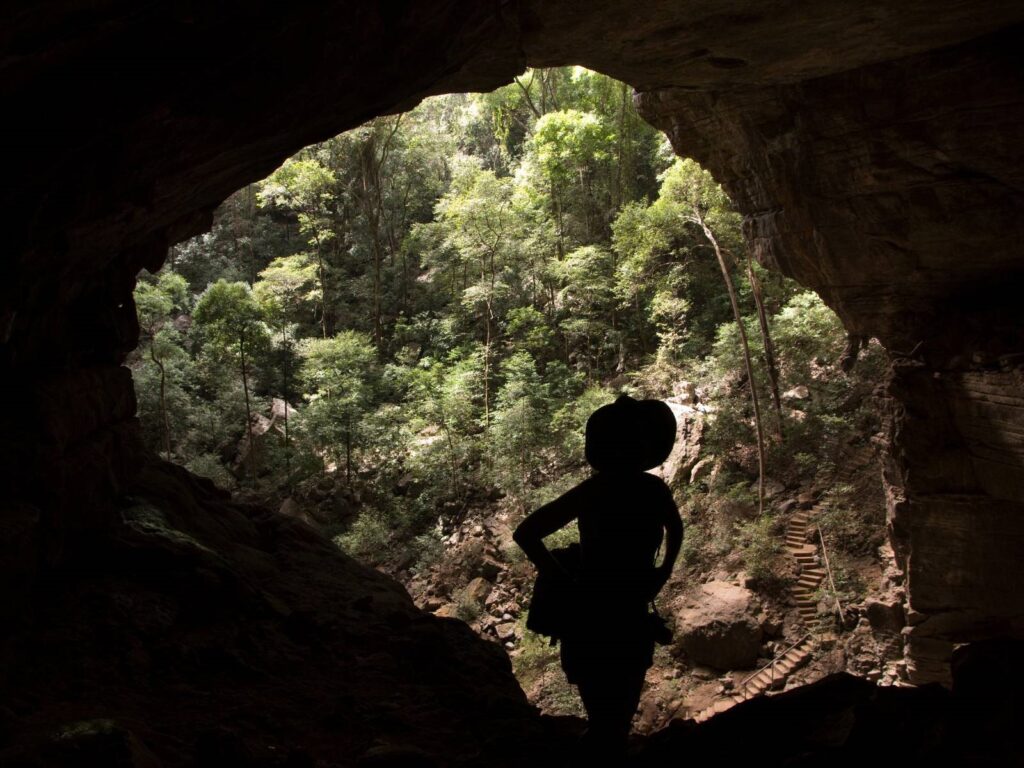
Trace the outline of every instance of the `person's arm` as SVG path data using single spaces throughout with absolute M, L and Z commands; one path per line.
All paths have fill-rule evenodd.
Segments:
M 655 568 L 655 577 L 652 598 L 658 593 L 671 576 L 676 561 L 680 552 L 683 540 L 684 530 L 682 519 L 669 489 L 664 487 L 664 502 L 659 506 L 666 535 L 664 557 L 661 564 Z
M 543 539 L 567 525 L 579 516 L 583 493 L 581 486 L 577 486 L 557 499 L 539 508 L 522 521 L 513 534 L 513 539 L 537 568 L 539 573 L 549 573 L 561 576 L 568 580 L 570 576 L 552 555 L 545 545 Z

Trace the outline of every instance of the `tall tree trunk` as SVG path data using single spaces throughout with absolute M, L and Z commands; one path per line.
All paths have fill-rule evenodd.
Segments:
M 634 293 L 634 303 L 638 328 L 638 337 L 640 344 L 642 355 L 647 355 L 647 347 L 644 335 L 645 330 L 643 314 L 640 303 L 640 295 L 638 291 Z
M 169 420 L 166 403 L 165 390 L 165 384 L 166 376 L 164 364 L 155 354 L 155 334 L 150 344 L 150 358 L 159 369 L 160 377 L 159 395 L 160 401 L 161 419 L 163 427 L 163 432 L 165 455 L 165 460 L 170 461 L 171 454 L 171 446 Z
M 626 103 L 629 86 L 623 82 L 620 86 L 620 105 L 618 119 L 618 130 L 616 140 L 616 154 L 613 204 L 613 210 L 619 210 L 625 197 L 624 186 L 624 146 L 626 139 L 625 133 L 626 111 Z
M 375 345 L 379 354 L 383 346 L 382 334 L 381 267 L 383 258 L 380 227 L 379 182 L 375 140 L 371 137 L 364 148 L 362 155 L 363 164 L 362 173 L 362 199 L 364 211 L 369 225 L 373 261 L 372 270 L 372 291 L 373 333 Z
M 250 285 L 254 285 L 257 280 L 257 275 L 254 244 L 255 240 L 254 226 L 255 210 L 255 186 L 251 184 L 246 187 L 247 214 L 248 248 L 250 267 Z
M 321 321 L 322 337 L 326 339 L 328 335 L 326 317 L 326 296 L 325 267 L 322 252 L 320 237 L 318 231 L 314 235 L 315 249 L 318 266 L 318 277 L 320 285 L 321 295 Z
M 346 422 L 345 441 L 346 463 L 345 469 L 346 473 L 346 483 L 347 487 L 351 488 L 351 463 L 352 447 L 351 424 L 351 420 L 350 416 L 346 416 Z
M 282 331 L 282 340 L 285 357 L 283 367 L 283 384 L 284 418 L 285 457 L 287 486 L 290 494 L 292 491 L 291 458 L 291 450 L 289 428 L 289 407 L 290 397 L 289 388 L 290 360 L 291 346 L 287 336 L 287 331 Z
M 558 227 L 558 239 L 557 243 L 558 259 L 560 262 L 564 257 L 564 230 L 562 206 L 560 197 L 557 193 L 554 182 L 550 180 L 550 190 Z
M 746 261 L 748 277 L 757 309 L 765 355 L 766 369 L 768 374 L 776 419 L 777 432 L 780 443 L 783 439 L 783 421 L 778 380 L 778 370 L 774 348 L 763 302 L 763 298 L 761 285 L 754 271 L 751 257 L 748 251 Z
M 257 482 L 257 465 L 256 446 L 253 435 L 250 400 L 249 390 L 248 386 L 246 358 L 245 353 L 245 338 L 243 334 L 240 338 L 240 346 L 241 368 L 242 375 L 246 414 L 249 455 L 253 486 L 255 489 Z
M 484 358 L 483 389 L 485 425 L 485 433 L 489 431 L 490 421 L 490 394 L 489 390 L 491 342 L 491 301 L 489 297 L 486 303 L 485 332 Z
M 763 515 L 764 511 L 765 490 L 764 486 L 765 474 L 765 449 L 760 406 L 746 331 L 740 312 L 735 289 L 726 261 L 716 238 L 698 210 L 693 219 L 701 228 L 714 249 L 727 289 L 740 336 L 753 406 L 757 441 L 759 470 L 758 481 L 758 491 L 759 513 Z

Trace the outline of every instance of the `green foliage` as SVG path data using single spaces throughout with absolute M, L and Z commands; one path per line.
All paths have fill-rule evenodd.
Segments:
M 357 331 L 342 331 L 332 337 L 323 339 L 311 338 L 303 340 L 300 346 L 302 361 L 300 377 L 307 388 L 309 403 L 303 418 L 303 427 L 317 449 L 325 456 L 339 464 L 343 462 L 346 478 L 350 482 L 354 462 L 360 449 L 364 447 L 366 435 L 364 418 L 373 400 L 372 378 L 375 373 L 375 352 L 371 341 L 366 335 Z
M 340 549 L 354 557 L 374 561 L 378 560 L 389 544 L 390 538 L 390 529 L 385 519 L 381 515 L 370 510 L 366 510 L 356 519 L 348 531 L 335 537 L 334 540 Z
M 766 514 L 754 520 L 738 523 L 737 528 L 737 536 L 741 549 L 744 565 L 749 576 L 764 587 L 781 581 L 778 559 L 782 553 L 781 538 L 781 528 L 770 515 Z
M 230 488 L 233 484 L 233 479 L 216 456 L 209 453 L 204 453 L 191 458 L 185 465 L 188 470 L 199 476 L 208 478 L 221 488 Z
M 249 285 L 243 282 L 230 283 L 224 280 L 217 280 L 199 297 L 192 315 L 196 331 L 206 344 L 214 346 L 219 354 L 227 354 L 240 360 L 247 352 L 250 356 L 268 343 L 269 337 L 263 324 L 261 311 Z
M 532 478 L 544 464 L 544 450 L 549 444 L 550 398 L 548 388 L 537 372 L 534 361 L 528 352 L 522 351 L 514 354 L 505 361 L 503 368 L 504 383 L 497 395 L 493 426 L 490 437 L 493 441 L 492 453 L 495 457 L 495 466 L 500 485 L 516 499 L 523 500 Z
M 403 568 L 426 569 L 441 553 L 439 532 L 473 511 L 492 506 L 522 516 L 586 477 L 583 436 L 587 417 L 621 392 L 667 398 L 681 380 L 693 381 L 710 410 L 704 450 L 722 461 L 715 485 L 687 500 L 693 513 L 684 546 L 685 561 L 708 570 L 742 541 L 749 569 L 771 561 L 757 524 L 732 525 L 749 502 L 750 385 L 768 398 L 762 362 L 755 359 L 755 382 L 746 381 L 728 297 L 700 222 L 710 225 L 735 266 L 740 303 L 751 337 L 758 335 L 738 216 L 713 178 L 692 160 L 673 159 L 664 138 L 637 116 L 628 86 L 580 68 L 531 70 L 492 94 L 428 98 L 410 113 L 383 117 L 297 153 L 263 181 L 239 191 L 218 208 L 211 232 L 174 247 L 160 275 L 142 275 L 136 293 L 143 343 L 130 361 L 137 383 L 140 416 L 148 446 L 232 488 L 245 478 L 270 498 L 297 493 L 314 474 L 343 476 L 354 507 L 334 531 L 345 550 L 381 564 L 404 547 Z M 810 396 L 787 403 L 783 442 L 770 445 L 770 472 L 786 481 L 804 477 L 834 460 L 827 449 L 871 425 L 866 394 L 882 358 L 872 346 L 851 378 L 837 375 L 834 365 L 844 342 L 841 323 L 818 298 L 757 267 L 776 344 L 783 390 L 805 385 Z M 266 426 L 273 414 L 274 424 L 259 442 L 259 460 L 240 465 L 249 422 Z M 291 404 L 285 438 L 281 402 Z
M 825 508 L 816 521 L 821 530 L 830 553 L 837 552 L 852 556 L 870 556 L 885 542 L 885 523 L 881 505 L 876 498 L 847 486 L 840 485 L 832 488 L 827 496 Z

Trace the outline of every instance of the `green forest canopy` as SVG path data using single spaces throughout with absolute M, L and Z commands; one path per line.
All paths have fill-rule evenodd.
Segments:
M 664 137 L 638 118 L 628 86 L 582 68 L 533 70 L 493 93 L 434 97 L 404 115 L 382 117 L 296 154 L 266 179 L 240 190 L 219 208 L 212 231 L 174 247 L 159 275 L 141 274 L 136 293 L 143 342 L 132 361 L 145 435 L 153 450 L 223 484 L 282 498 L 330 473 L 347 487 L 357 511 L 337 524 L 343 546 L 371 554 L 396 535 L 410 541 L 480 502 L 501 497 L 522 511 L 552 494 L 582 468 L 582 426 L 591 411 L 621 391 L 664 398 L 680 380 L 693 381 L 717 409 L 710 447 L 738 467 L 753 437 L 735 324 L 714 252 L 691 214 L 697 205 L 730 258 L 751 340 L 760 338 L 749 278 L 761 282 L 784 388 L 813 382 L 811 367 L 834 364 L 845 340 L 840 323 L 815 295 L 748 264 L 736 214 L 716 184 L 694 161 L 674 158 Z M 812 412 L 781 425 L 792 449 L 773 443 L 772 470 L 779 473 L 811 468 L 820 436 L 845 427 L 826 411 Z M 818 377 L 833 403 L 851 382 Z M 768 400 L 764 361 L 758 354 L 757 384 Z

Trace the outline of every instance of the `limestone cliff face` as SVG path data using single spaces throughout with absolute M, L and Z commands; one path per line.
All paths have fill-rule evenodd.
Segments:
M 680 153 L 694 156 L 716 174 L 745 214 L 746 233 L 758 259 L 815 289 L 840 314 L 851 333 L 880 338 L 897 362 L 888 388 L 887 481 L 891 533 L 909 581 L 911 670 L 915 680 L 946 679 L 950 642 L 1021 631 L 1024 611 L 1018 560 L 1024 551 L 1024 419 L 1023 380 L 1024 306 L 1018 294 L 1024 278 L 1019 246 L 1024 240 L 1024 179 L 1017 136 L 1024 116 L 1024 75 L 1011 63 L 1024 40 L 1020 27 L 954 46 L 794 83 L 711 91 L 664 89 L 638 94 L 642 113 L 667 132 Z
M 4 467 L 2 571 L 6 600 L 32 599 L 23 585 L 74 559 L 82 541 L 111 536 L 120 525 L 119 506 L 141 467 L 131 383 L 120 364 L 139 336 L 130 291 L 139 268 L 160 266 L 168 244 L 203 230 L 214 207 L 236 188 L 263 176 L 299 147 L 439 92 L 494 88 L 529 65 L 584 64 L 634 84 L 645 115 L 668 132 L 678 152 L 695 156 L 723 182 L 747 218 L 747 233 L 759 258 L 820 292 L 854 333 L 878 336 L 900 361 L 889 387 L 887 480 L 894 542 L 908 569 L 915 642 L 941 661 L 951 641 L 1016 629 L 1024 608 L 1020 556 L 1024 534 L 1021 426 L 1022 320 L 1020 306 L 1024 126 L 1019 51 L 1024 10 L 1019 3 L 909 2 L 730 3 L 520 0 L 295 4 L 105 4 L 88 6 L 55 0 L 11 9 L 0 33 L 0 84 L 8 152 L 0 203 L 7 216 L 0 297 L 0 376 L 6 401 L 0 416 L 0 466 Z

